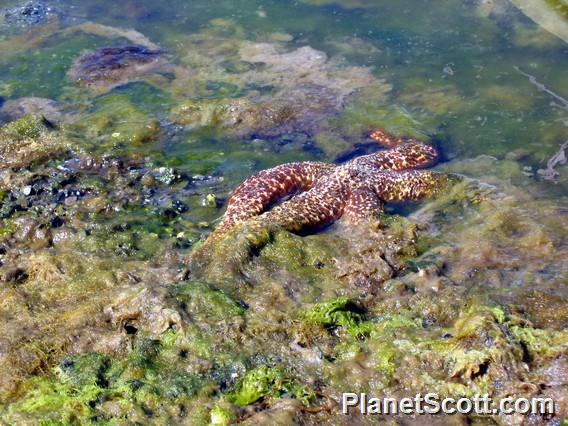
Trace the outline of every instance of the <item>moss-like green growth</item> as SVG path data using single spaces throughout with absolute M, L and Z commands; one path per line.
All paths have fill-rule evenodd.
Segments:
M 110 364 L 109 358 L 96 354 L 87 354 L 79 356 L 66 358 L 55 370 L 52 378 L 46 377 L 37 377 L 24 384 L 25 396 L 16 403 L 11 405 L 4 411 L 0 410 L 0 414 L 7 419 L 41 419 L 40 424 L 52 424 L 48 422 L 67 424 L 89 422 L 95 419 L 95 405 L 100 402 L 99 398 L 105 391 L 107 384 L 105 374 Z
M 368 335 L 371 329 L 371 324 L 364 321 L 360 308 L 353 302 L 349 298 L 341 297 L 336 299 L 319 303 L 315 305 L 303 314 L 304 318 L 308 321 L 327 328 L 342 327 L 351 335 L 357 337 Z
M 276 398 L 286 394 L 299 400 L 306 405 L 316 396 L 313 392 L 304 386 L 299 384 L 288 376 L 285 372 L 277 368 L 271 368 L 266 366 L 262 366 L 248 372 L 238 383 L 235 389 L 226 398 L 235 405 L 242 406 L 249 405 L 263 398 L 271 397 Z
M 87 423 L 93 420 L 94 413 L 91 404 L 97 401 L 102 392 L 101 388 L 95 385 L 90 385 L 76 389 L 72 385 L 41 378 L 37 378 L 29 383 L 30 390 L 22 400 L 12 405 L 5 413 L 0 412 L 5 419 L 25 419 L 30 420 L 34 418 L 42 424 L 62 424 Z
M 278 396 L 278 394 L 285 384 L 285 374 L 280 370 L 264 366 L 248 372 L 246 376 L 241 379 L 234 392 L 230 395 L 228 399 L 235 404 L 241 406 L 245 406 L 253 403 L 266 396 Z
M 137 145 L 156 140 L 161 131 L 159 122 L 145 114 L 133 105 L 128 98 L 118 94 L 106 95 L 98 102 L 96 111 L 83 120 L 71 126 L 70 129 L 79 139 L 88 141 L 91 150 L 100 147 L 104 148 Z
M 300 280 L 319 287 L 333 284 L 337 280 L 334 274 L 334 265 L 333 258 L 338 255 L 345 242 L 332 236 L 320 236 L 301 237 L 279 229 L 273 236 L 271 243 L 262 248 L 262 258 L 258 261 L 270 268 L 286 268 L 287 271 Z
M 7 124 L 0 129 L 0 167 L 18 169 L 30 166 L 64 154 L 68 149 L 68 145 L 61 134 L 51 129 L 50 125 L 43 117 L 31 115 L 29 115 Z
M 216 426 L 226 426 L 236 421 L 238 416 L 229 408 L 225 407 L 222 403 L 218 403 L 210 412 L 210 421 L 211 425 Z
M 14 226 L 13 220 L 9 219 L 3 219 L 1 220 L 0 221 L 0 240 L 2 240 L 8 238 L 13 234 L 16 229 L 15 224 Z
M 238 124 L 243 120 L 239 117 L 247 112 L 253 113 L 253 104 L 246 100 L 235 100 L 237 101 L 227 100 L 192 99 L 194 100 L 187 100 L 183 103 L 172 110 L 172 119 L 177 123 L 187 125 L 215 126 L 226 127 Z
M 185 101 L 173 109 L 171 115 L 173 122 L 193 127 L 202 126 L 220 129 L 231 134 L 247 134 L 273 128 L 290 122 L 296 115 L 292 107 L 284 103 L 264 104 L 256 103 L 244 98 L 235 99 L 194 99 Z
M 164 243 L 174 232 L 167 220 L 157 214 L 145 223 L 138 222 L 142 212 L 132 209 L 127 209 L 124 215 L 118 215 L 103 226 L 92 226 L 89 230 L 89 238 L 82 239 L 77 245 L 82 250 L 100 255 L 143 260 L 156 255 L 165 249 Z M 130 218 L 127 213 L 131 214 Z
M 531 359 L 549 359 L 568 352 L 568 332 L 553 332 L 546 330 L 524 326 L 514 325 L 510 327 L 512 334 L 526 349 Z
M 347 235 L 340 229 L 336 232 L 305 236 L 300 236 L 287 231 L 277 225 L 267 222 L 262 216 L 253 218 L 221 234 L 214 234 L 193 252 L 192 259 L 195 276 L 206 281 L 218 282 L 234 280 L 235 276 L 249 277 L 257 281 L 271 281 L 272 277 L 269 271 L 285 271 L 287 277 L 299 283 L 305 283 L 299 296 L 303 302 L 312 303 L 331 296 L 335 290 L 341 291 L 347 283 L 362 282 L 366 279 L 381 282 L 391 277 L 393 268 L 402 268 L 406 259 L 415 255 L 416 225 L 400 216 L 385 222 L 384 226 L 374 228 L 370 223 L 360 228 L 361 234 L 351 232 Z M 366 239 L 370 234 L 364 230 L 371 231 L 371 239 Z
M 0 410 L 0 416 L 11 422 L 15 422 L 39 420 L 65 424 L 81 424 L 130 418 L 146 419 L 151 418 L 172 419 L 177 415 L 175 411 L 168 408 L 176 404 L 182 404 L 194 398 L 203 385 L 203 378 L 197 375 L 188 373 L 182 368 L 183 363 L 173 363 L 170 354 L 173 349 L 179 352 L 178 341 L 170 339 L 159 341 L 148 339 L 142 339 L 129 356 L 118 358 L 113 358 L 95 353 L 67 357 L 54 370 L 52 375 L 29 380 L 22 387 L 24 394 L 18 401 Z
M 423 140 L 427 138 L 425 130 L 425 123 L 400 106 L 396 106 L 383 104 L 359 102 L 354 104 L 345 110 L 339 118 L 333 122 L 341 131 L 344 134 L 351 137 L 360 137 L 371 130 L 376 129 L 383 129 L 398 136 L 407 137 L 412 137 Z
M 55 370 L 56 375 L 66 384 L 70 384 L 73 388 L 77 389 L 88 386 L 105 386 L 107 380 L 105 374 L 110 365 L 110 358 L 97 353 L 90 353 L 84 355 L 66 358 Z
M 183 284 L 177 287 L 174 292 L 176 299 L 183 303 L 186 310 L 192 313 L 193 316 L 197 315 L 201 316 L 203 320 L 220 321 L 235 316 L 239 316 L 244 314 L 245 310 L 240 306 L 228 295 L 222 291 L 213 288 L 209 285 L 202 282 L 192 281 Z
M 43 133 L 47 131 L 47 122 L 42 117 L 30 115 L 6 124 L 2 129 L 2 134 L 7 137 L 11 137 L 17 140 L 26 139 L 34 139 L 39 137 Z
M 6 71 L 3 75 L 3 80 L 8 87 L 11 95 L 15 98 L 30 96 L 36 96 L 55 99 L 61 96 L 66 90 L 67 83 L 66 74 L 72 62 L 83 49 L 91 49 L 109 42 L 103 38 L 85 34 L 76 34 L 72 37 L 63 37 L 55 35 L 60 33 L 53 26 L 51 31 L 45 27 L 45 32 L 41 31 L 35 32 L 30 38 L 11 40 L 2 43 L 3 56 L 0 60 Z M 40 41 L 41 48 L 37 48 Z M 5 66 L 9 62 L 12 66 Z

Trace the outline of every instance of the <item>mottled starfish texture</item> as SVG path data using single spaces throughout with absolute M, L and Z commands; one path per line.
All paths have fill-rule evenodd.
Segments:
M 371 217 L 382 209 L 384 203 L 391 201 L 417 200 L 432 194 L 439 188 L 442 175 L 429 171 L 415 170 L 433 165 L 438 159 L 437 151 L 433 147 L 414 140 L 403 140 L 376 130 L 372 138 L 378 142 L 384 137 L 385 145 L 398 145 L 394 148 L 356 158 L 341 165 L 315 162 L 288 163 L 258 173 L 247 179 L 236 188 L 230 197 L 226 211 L 220 224 L 210 238 L 214 239 L 236 225 L 254 217 L 259 216 L 292 232 L 325 226 L 342 217 L 355 224 L 363 219 Z M 285 196 L 290 198 L 270 208 Z

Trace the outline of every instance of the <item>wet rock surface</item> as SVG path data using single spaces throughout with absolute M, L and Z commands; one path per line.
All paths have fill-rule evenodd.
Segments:
M 318 51 L 308 46 L 287 52 L 275 44 L 243 42 L 238 51 L 238 58 L 242 64 L 249 64 L 251 70 L 239 73 L 236 78 L 249 87 L 247 96 L 235 99 L 186 101 L 173 111 L 173 120 L 185 125 L 218 126 L 230 133 L 246 135 L 274 136 L 293 131 L 313 134 L 324 128 L 329 115 L 337 114 L 344 109 L 350 96 L 365 88 L 376 87 L 385 92 L 389 90 L 388 85 L 372 76 L 369 69 L 361 67 L 347 67 L 329 60 L 324 52 Z
M 4 123 L 18 120 L 29 115 L 44 117 L 48 122 L 54 125 L 58 125 L 67 119 L 66 118 L 62 110 L 62 106 L 55 101 L 50 99 L 34 97 L 26 97 L 7 101 L 3 103 L 0 109 L 0 123 Z
M 146 76 L 168 71 L 168 67 L 163 57 L 163 52 L 136 45 L 128 45 L 116 47 L 104 47 L 84 54 L 77 59 L 69 72 L 69 78 L 79 85 L 99 91 L 106 91 L 129 82 L 138 80 Z
M 16 170 L 28 167 L 38 162 L 43 162 L 49 159 L 60 157 L 65 154 L 68 148 L 68 144 L 62 137 L 52 130 L 52 124 L 44 118 L 39 116 L 27 116 L 19 120 L 12 122 L 5 126 L 0 131 L 0 162 L 3 174 L 8 173 L 9 169 Z

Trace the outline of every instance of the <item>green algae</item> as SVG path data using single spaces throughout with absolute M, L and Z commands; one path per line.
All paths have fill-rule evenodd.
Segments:
M 121 99 L 135 106 L 140 112 L 149 116 L 160 120 L 166 118 L 168 108 L 174 105 L 175 101 L 171 93 L 146 82 L 133 82 L 115 89 L 111 94 L 101 96 L 96 102 L 97 105 L 103 105 L 99 108 L 103 109 L 107 98 L 111 97 L 111 103 L 114 95 L 119 95 Z
M 19 169 L 32 166 L 65 155 L 69 149 L 69 144 L 61 133 L 52 129 L 50 123 L 46 121 L 43 117 L 29 115 L 5 125 L 0 129 L 0 164 L 6 168 Z
M 245 406 L 256 402 L 262 398 L 270 397 L 277 398 L 287 393 L 307 405 L 316 395 L 304 386 L 296 384 L 285 372 L 279 369 L 262 366 L 248 372 L 237 384 L 234 390 L 227 396 L 227 400 L 239 406 Z
M 238 316 L 242 316 L 245 311 L 236 301 L 222 291 L 212 288 L 208 284 L 200 282 L 189 282 L 180 286 L 176 289 L 175 296 L 179 301 L 183 302 L 187 309 L 191 311 L 193 315 L 199 315 L 204 320 L 209 320 L 220 321 L 228 317 Z
M 105 40 L 95 36 L 78 34 L 73 37 L 63 37 L 57 36 L 38 41 L 42 48 L 34 48 L 31 55 L 28 50 L 23 51 L 18 49 L 18 41 L 13 45 L 17 50 L 10 55 L 3 55 L 2 60 L 5 64 L 8 60 L 16 66 L 6 67 L 2 75 L 4 81 L 11 86 L 10 95 L 14 97 L 21 97 L 28 96 L 32 93 L 36 96 L 56 99 L 66 92 L 67 85 L 66 74 L 76 56 L 84 49 L 90 49 L 100 46 Z M 25 41 L 19 43 L 25 45 Z
M 160 127 L 158 122 L 139 110 L 123 95 L 114 94 L 102 97 L 97 104 L 95 111 L 82 121 L 72 126 L 70 130 L 75 133 L 83 141 L 88 141 L 88 147 L 93 151 L 112 148 L 116 149 L 122 147 L 127 151 L 132 149 L 132 145 L 138 145 L 154 141 L 159 137 Z
M 504 324 L 498 326 L 497 317 L 503 320 L 503 312 L 498 308 L 478 306 L 470 308 L 469 313 L 458 318 L 451 333 L 447 339 L 429 339 L 423 334 L 427 331 L 407 314 L 395 316 L 391 318 L 371 322 L 371 332 L 366 339 L 358 343 L 359 348 L 350 354 L 345 351 L 346 343 L 340 343 L 335 347 L 340 364 L 347 363 L 354 357 L 360 358 L 364 353 L 371 356 L 372 366 L 382 378 L 373 379 L 382 383 L 382 387 L 394 386 L 397 381 L 412 383 L 420 389 L 429 389 L 442 395 L 472 396 L 476 393 L 493 393 L 492 381 L 502 373 L 500 368 L 507 368 L 519 376 L 519 380 L 523 380 L 524 345 L 516 335 L 515 320 L 508 317 Z M 554 350 L 559 351 L 565 350 L 563 333 L 540 330 L 526 333 L 538 335 L 542 343 L 551 338 L 557 342 Z M 549 355 L 531 352 L 535 357 L 531 359 L 531 365 L 539 366 Z M 432 336 L 437 335 L 440 331 L 427 333 Z M 425 367 L 425 361 L 430 367 Z
M 292 108 L 284 104 L 279 106 L 278 103 L 264 105 L 252 102 L 244 97 L 234 100 L 224 98 L 220 100 L 201 99 L 187 100 L 172 110 L 172 118 L 174 122 L 188 126 L 202 126 L 222 130 L 227 133 L 248 134 L 255 132 L 259 132 L 283 125 L 294 119 L 295 113 Z
M 101 389 L 96 386 L 87 386 L 77 390 L 70 385 L 61 383 L 53 383 L 44 379 L 37 379 L 31 385 L 35 388 L 25 398 L 17 404 L 12 406 L 10 410 L 2 415 L 8 420 L 15 412 L 21 415 L 38 415 L 41 424 L 70 424 L 74 422 L 82 422 L 89 421 L 93 415 L 93 411 L 89 404 L 97 399 L 101 393 Z
M 302 315 L 308 322 L 328 328 L 337 327 L 343 327 L 347 333 L 355 337 L 362 337 L 370 332 L 371 327 L 369 323 L 365 322 L 359 308 L 350 299 L 342 297 L 337 299 L 316 304 Z
M 525 326 L 512 326 L 511 331 L 513 335 L 526 349 L 531 359 L 543 359 L 555 357 L 565 353 L 568 349 L 568 334 L 565 332 L 551 332 L 547 330 L 537 329 Z
M 0 238 L 4 240 L 5 239 L 7 239 L 12 236 L 16 229 L 16 227 L 12 220 L 2 219 L 0 223 L 1 223 L 0 230 Z
M 234 412 L 227 408 L 222 406 L 221 404 L 217 404 L 210 412 L 210 416 L 211 424 L 214 425 L 223 426 L 228 425 L 236 421 L 238 417 Z
M 236 103 L 225 100 L 219 101 L 215 100 L 213 101 L 205 99 L 198 99 L 196 100 L 188 100 L 173 109 L 172 114 L 174 122 L 185 125 L 198 125 L 216 127 L 214 126 L 227 127 L 233 126 L 239 122 L 238 114 L 241 107 L 245 112 L 247 108 L 251 108 L 251 105 L 247 103 Z
M 317 237 L 304 239 L 296 236 L 287 232 L 278 232 L 272 236 L 271 243 L 262 249 L 262 257 L 259 261 L 270 268 L 278 269 L 284 265 L 289 272 L 303 281 L 318 286 L 324 286 L 335 280 L 333 273 L 333 257 L 338 251 L 342 241 L 338 239 L 332 243 L 322 245 L 322 239 Z
M 345 112 L 334 122 L 345 135 L 354 138 L 360 137 L 369 133 L 375 129 L 383 129 L 395 135 L 403 137 L 412 137 L 421 140 L 427 139 L 427 134 L 431 132 L 428 128 L 428 124 L 416 116 L 407 111 L 402 106 L 382 104 L 368 102 L 358 102 L 347 108 Z
M 147 341 L 141 343 L 129 356 L 121 360 L 116 360 L 100 354 L 85 354 L 66 358 L 55 370 L 52 378 L 33 379 L 23 387 L 28 390 L 23 398 L 17 403 L 12 405 L 2 414 L 7 419 L 41 419 L 64 423 L 89 423 L 106 422 L 113 418 L 117 420 L 152 413 L 157 417 L 169 418 L 175 414 L 163 406 L 166 401 L 184 401 L 197 393 L 199 380 L 196 376 L 188 374 L 166 363 L 161 354 L 164 349 L 156 341 Z
M 204 395 L 209 395 L 208 384 L 212 381 L 205 374 L 187 374 L 176 359 L 187 359 L 187 349 L 181 342 L 184 335 L 168 332 L 159 340 L 141 338 L 130 355 L 119 358 L 93 353 L 67 357 L 54 369 L 51 376 L 32 379 L 23 385 L 24 396 L 6 409 L 1 409 L 0 414 L 9 421 L 29 421 L 39 419 L 63 423 L 104 423 L 129 419 L 151 418 L 157 421 L 172 421 L 184 413 L 172 408 L 188 404 Z M 316 399 L 315 393 L 279 368 L 261 366 L 251 370 L 236 383 L 232 391 L 224 395 L 211 411 L 211 418 L 220 422 L 228 417 L 235 419 L 233 412 L 223 408 L 223 400 L 239 406 L 250 405 L 262 399 L 294 398 L 307 405 Z M 207 413 L 191 410 L 191 417 L 204 417 Z
M 7 138 L 13 138 L 17 140 L 26 139 L 36 139 L 48 131 L 46 121 L 40 117 L 32 116 L 28 116 L 6 124 L 2 129 L 2 135 Z
M 133 350 L 120 353 L 65 356 L 63 350 L 45 361 L 42 368 L 45 385 L 34 395 L 31 377 L 21 385 L 19 397 L 3 413 L 9 419 L 52 417 L 54 421 L 72 421 L 71 406 L 83 422 L 124 420 L 126 416 L 143 420 L 180 422 L 180 403 L 188 417 L 204 423 L 208 416 L 221 422 L 239 418 L 243 414 L 235 407 L 254 405 L 276 406 L 278 400 L 292 397 L 306 405 L 313 404 L 313 391 L 303 385 L 319 379 L 322 387 L 347 391 L 376 389 L 392 391 L 435 391 L 447 396 L 472 395 L 478 392 L 495 394 L 492 382 L 497 379 L 512 387 L 526 380 L 526 361 L 532 367 L 549 363 L 565 349 L 565 334 L 535 327 L 509 314 L 509 308 L 476 300 L 459 296 L 460 286 L 438 276 L 443 268 L 425 273 L 409 271 L 381 287 L 381 297 L 368 295 L 359 288 L 346 286 L 333 273 L 346 236 L 323 234 L 303 237 L 268 227 L 255 228 L 247 223 L 215 249 L 221 257 L 238 255 L 241 242 L 244 255 L 237 269 L 221 267 L 225 281 L 190 281 L 171 285 L 161 294 L 147 291 L 160 281 L 155 276 L 113 303 L 111 310 L 116 325 L 125 331 Z M 488 190 L 465 190 L 467 182 L 459 182 L 437 203 L 438 209 L 453 208 L 452 213 L 467 218 L 478 218 L 477 212 L 490 210 Z M 116 262 L 94 265 L 94 269 L 79 271 L 82 262 L 73 257 L 81 283 L 62 282 L 66 289 L 81 289 L 81 297 L 88 296 L 87 282 L 92 291 L 115 285 L 116 279 L 103 278 L 97 269 L 120 272 Z M 416 240 L 416 224 L 398 215 L 381 217 L 381 227 L 387 241 Z M 286 349 L 299 339 L 305 351 L 321 352 L 321 369 L 312 368 L 296 352 Z M 18 287 L 29 292 L 41 282 L 34 279 Z M 162 326 L 152 312 L 164 312 L 168 319 Z M 366 360 L 363 372 L 352 367 L 361 359 Z M 272 275 L 290 269 L 284 281 Z M 214 392 L 229 382 L 228 390 L 216 395 Z M 106 240 L 95 232 L 85 237 Z M 352 235 L 351 247 L 362 242 Z M 411 250 L 402 250 L 403 259 L 409 258 Z M 280 357 L 277 363 L 265 362 L 276 355 Z M 50 404 L 66 406 L 62 413 Z M 329 296 L 338 291 L 349 296 Z M 205 403 L 207 408 L 196 409 L 195 405 Z M 50 352 L 49 345 L 36 351 Z M 504 235 L 516 236 L 509 228 Z M 322 294 L 315 290 L 324 283 Z M 68 260 L 60 259 L 67 270 Z M 244 278 L 244 286 L 234 285 Z M 232 380 L 235 370 L 240 380 Z M 280 290 L 285 281 L 290 287 Z M 220 400 L 233 403 L 226 407 Z M 513 375 L 504 377 L 504 369 Z M 48 293 L 41 295 L 47 303 Z M 441 260 L 433 257 L 430 264 Z
M 281 370 L 265 367 L 261 367 L 247 373 L 238 384 L 236 390 L 229 396 L 229 400 L 239 406 L 245 406 L 251 404 L 268 395 L 274 395 L 279 392 L 284 385 L 284 374 Z

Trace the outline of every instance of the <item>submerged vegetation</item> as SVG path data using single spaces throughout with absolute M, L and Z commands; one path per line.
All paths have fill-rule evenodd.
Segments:
M 474 424 L 558 424 L 568 417 L 567 170 L 563 158 L 566 139 L 568 86 L 562 76 L 565 45 L 505 1 L 446 2 L 414 17 L 419 2 L 307 0 L 295 4 L 235 1 L 153 4 L 128 0 L 120 4 L 105 3 L 105 17 L 94 2 L 11 2 L 0 12 L 0 368 L 0 424 L 341 424 L 348 420 L 337 409 L 342 391 L 396 397 L 436 391 L 440 396 L 551 397 L 556 403 L 554 416 L 504 416 L 456 418 Z M 403 137 L 430 139 L 444 156 L 437 170 L 450 176 L 448 187 L 434 199 L 418 205 L 395 205 L 356 228 L 340 221 L 329 227 L 300 235 L 254 219 L 237 226 L 200 258 L 204 240 L 214 228 L 232 188 L 258 170 L 291 161 L 341 162 L 380 149 L 369 134 L 378 127 Z M 563 1 L 550 4 L 565 24 Z M 420 419 L 404 418 L 410 424 L 420 424 Z

